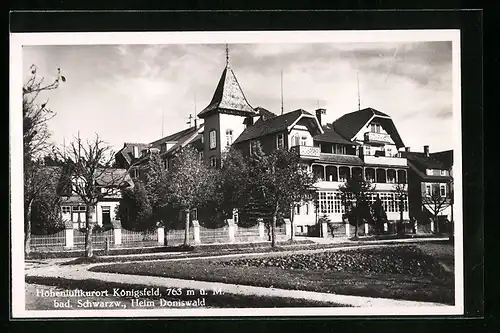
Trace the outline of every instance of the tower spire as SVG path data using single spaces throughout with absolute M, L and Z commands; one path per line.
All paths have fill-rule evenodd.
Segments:
M 229 48 L 227 42 L 225 45 L 226 61 L 226 67 L 229 67 Z

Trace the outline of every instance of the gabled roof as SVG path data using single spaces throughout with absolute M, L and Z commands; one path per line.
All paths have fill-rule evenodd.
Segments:
M 338 133 L 335 129 L 327 127 L 328 126 L 323 126 L 324 133 L 322 134 L 317 135 L 313 137 L 314 141 L 321 142 L 334 143 L 352 145 L 357 145 L 357 143 L 347 140 Z
M 135 146 L 139 147 L 139 151 L 141 151 L 146 148 L 149 147 L 149 144 L 143 143 L 124 143 L 124 147 L 117 152 L 116 155 L 120 155 L 124 158 L 129 166 L 132 162 L 134 158 L 133 153 L 133 147 Z
M 299 109 L 294 111 L 286 113 L 282 115 L 273 117 L 263 121 L 259 121 L 252 125 L 246 128 L 241 134 L 234 142 L 235 144 L 241 142 L 257 138 L 266 135 L 283 131 L 287 129 L 291 125 L 302 115 L 307 115 L 311 116 L 313 114 L 301 109 Z
M 422 181 L 437 182 L 449 182 L 452 178 L 449 176 L 431 175 L 427 175 L 424 171 L 419 169 L 419 168 L 415 163 L 410 160 L 409 161 L 409 166 L 418 176 Z
M 420 170 L 424 171 L 427 169 L 441 169 L 443 170 L 448 168 L 444 164 L 430 154 L 427 157 L 426 154 L 422 152 L 401 152 L 401 155 L 406 158 Z
M 382 120 L 381 124 L 388 133 L 390 134 L 398 148 L 405 146 L 390 116 L 372 108 L 366 108 L 361 110 L 352 112 L 344 115 L 339 118 L 332 123 L 332 127 L 347 140 L 352 140 L 356 135 L 374 116 Z
M 232 69 L 228 66 L 225 67 L 210 104 L 198 114 L 198 117 L 203 118 L 215 112 L 230 113 L 234 113 L 249 116 L 257 115 L 257 113 L 249 104 L 240 86 Z

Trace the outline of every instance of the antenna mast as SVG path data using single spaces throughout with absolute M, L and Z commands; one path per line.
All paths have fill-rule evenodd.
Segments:
M 161 136 L 163 139 L 164 131 L 164 113 L 162 108 L 161 110 L 162 112 L 161 117 L 162 115 L 161 120 Z
M 281 69 L 281 112 L 282 116 L 284 112 L 283 99 L 283 72 Z
M 357 72 L 357 79 L 358 95 L 358 111 L 360 111 L 360 92 L 359 77 L 359 72 Z
M 225 45 L 226 47 L 225 51 L 226 55 L 226 67 L 229 67 L 229 48 L 227 42 Z

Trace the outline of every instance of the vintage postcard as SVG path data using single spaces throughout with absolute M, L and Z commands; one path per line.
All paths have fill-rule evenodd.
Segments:
M 383 31 L 177 32 L 133 33 L 63 33 L 11 34 L 10 63 L 10 91 L 12 318 L 280 316 L 427 315 L 464 314 L 461 158 L 460 32 L 456 30 Z

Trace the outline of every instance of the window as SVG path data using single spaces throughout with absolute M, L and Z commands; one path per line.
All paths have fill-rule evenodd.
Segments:
M 255 141 L 250 141 L 249 146 L 250 155 L 252 155 L 255 151 L 257 143 L 257 141 L 253 140 Z
M 306 136 L 302 136 L 300 139 L 300 145 L 305 146 L 307 145 L 307 138 Z
M 346 147 L 344 145 L 336 144 L 334 145 L 333 146 L 333 153 L 336 154 L 341 154 L 345 155 L 346 153 Z
M 200 140 L 203 145 L 204 142 L 204 135 L 201 135 L 201 136 Z
M 446 184 L 440 184 L 440 195 L 441 197 L 445 197 L 446 195 Z
M 163 163 L 163 168 L 166 170 L 168 170 L 168 161 L 167 159 L 163 159 L 162 161 Z
M 209 133 L 209 148 L 211 149 L 215 149 L 217 146 L 216 142 L 217 138 L 216 130 L 211 130 Z
M 431 196 L 432 192 L 432 189 L 431 184 L 427 184 L 425 185 L 426 187 L 426 196 Z
M 211 156 L 213 157 L 210 157 L 210 166 L 212 167 L 216 167 L 216 161 L 217 161 L 215 156 Z
M 203 161 L 203 155 L 204 157 L 203 152 L 204 151 L 199 151 L 198 156 L 200 161 Z
M 283 133 L 281 133 L 277 135 L 276 140 L 276 145 L 277 149 L 281 149 L 284 148 L 284 137 Z
M 337 192 L 319 192 L 319 212 L 323 214 L 334 214 L 332 213 L 338 214 L 344 212 L 344 207 L 342 204 L 341 193 Z M 308 208 L 305 213 L 308 214 Z
M 193 220 L 198 220 L 198 212 L 196 208 L 194 209 L 192 209 L 190 215 L 191 215 L 190 218 L 193 222 Z
M 226 146 L 231 146 L 233 142 L 233 130 L 229 129 L 227 129 L 226 132 Z
M 371 126 L 371 132 L 376 133 L 380 133 L 381 126 L 379 125 L 381 124 L 372 123 Z
M 71 207 L 69 206 L 62 206 L 62 213 L 65 214 L 70 213 L 71 211 Z
M 442 176 L 446 176 L 446 170 L 440 170 L 440 175 Z
M 300 215 L 300 205 L 298 204 L 296 205 L 295 206 L 295 215 Z
M 309 215 L 309 204 L 306 203 L 305 206 L 305 215 Z

